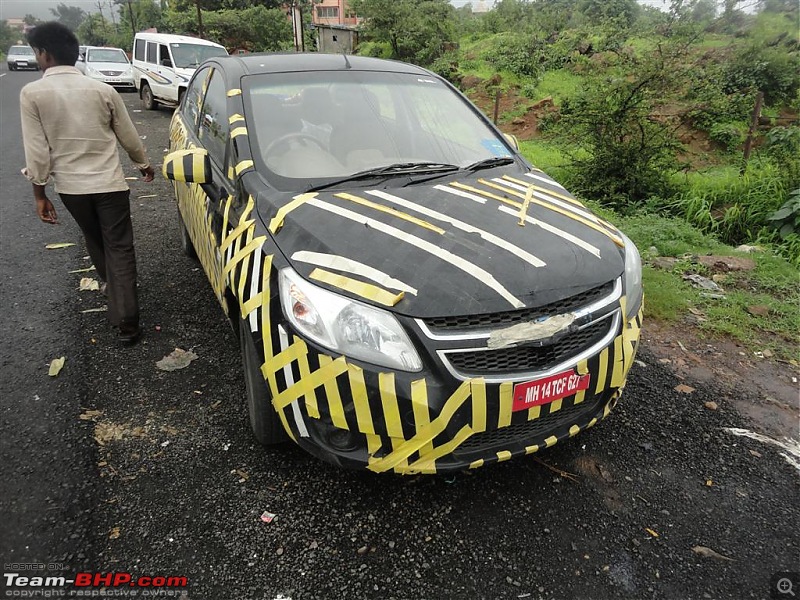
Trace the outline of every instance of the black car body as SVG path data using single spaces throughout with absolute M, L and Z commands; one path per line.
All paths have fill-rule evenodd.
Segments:
M 594 215 L 549 176 L 529 165 L 507 139 L 464 96 L 443 79 L 419 67 L 391 61 L 339 55 L 295 54 L 234 56 L 209 60 L 199 67 L 171 124 L 171 152 L 164 161 L 164 175 L 174 180 L 185 250 L 198 256 L 221 305 L 240 335 L 252 429 L 262 444 L 290 438 L 314 455 L 342 466 L 398 473 L 431 473 L 472 468 L 534 452 L 598 423 L 616 405 L 638 345 L 642 308 L 641 263 L 634 245 L 614 227 Z

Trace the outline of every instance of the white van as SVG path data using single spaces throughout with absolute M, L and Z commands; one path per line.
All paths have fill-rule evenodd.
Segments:
M 179 104 L 191 77 L 198 65 L 208 58 L 227 55 L 225 48 L 218 44 L 202 39 L 178 35 L 155 33 L 136 33 L 133 46 L 133 69 L 135 86 L 146 109 L 153 110 L 160 104 L 175 106 Z

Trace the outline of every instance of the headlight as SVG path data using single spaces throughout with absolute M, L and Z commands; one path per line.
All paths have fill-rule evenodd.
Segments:
M 99 73 L 95 68 L 88 65 L 87 64 L 86 69 L 87 74 L 94 75 L 99 75 Z
M 280 270 L 279 281 L 280 297 L 283 310 L 287 318 L 300 333 L 324 347 L 347 356 L 381 366 L 406 371 L 419 371 L 423 367 L 419 356 L 405 332 L 395 317 L 390 313 L 360 302 L 354 301 L 321 288 L 306 281 L 290 268 Z
M 643 294 L 642 281 L 642 265 L 640 255 L 634 243 L 625 235 L 621 233 L 625 246 L 625 293 L 627 300 L 627 311 L 626 318 L 630 319 L 638 312 L 641 306 Z

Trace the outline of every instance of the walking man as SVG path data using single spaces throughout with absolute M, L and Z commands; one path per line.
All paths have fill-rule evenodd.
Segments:
M 85 76 L 74 67 L 78 54 L 78 39 L 68 28 L 57 22 L 49 22 L 36 26 L 27 36 L 43 74 L 42 78 L 23 87 L 19 95 L 26 166 L 21 173 L 31 181 L 38 216 L 45 223 L 58 224 L 56 210 L 46 194 L 45 186 L 52 180 L 63 203 L 83 231 L 88 251 L 108 297 L 108 319 L 118 331 L 120 343 L 133 345 L 140 337 L 139 312 L 136 285 L 137 274 L 129 196 L 130 192 L 124 176 L 117 147 L 118 141 L 148 183 L 153 180 L 154 172 L 147 158 L 144 147 L 118 92 L 108 85 Z

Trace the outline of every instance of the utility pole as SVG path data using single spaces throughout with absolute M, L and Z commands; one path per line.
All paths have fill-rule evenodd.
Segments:
M 199 37 L 204 38 L 204 34 L 203 27 L 201 10 L 200 5 L 200 0 L 195 0 L 196 9 L 198 25 L 198 31 Z
M 135 21 L 132 9 L 131 0 L 127 0 L 127 4 L 129 9 L 129 14 L 131 22 L 132 32 L 132 33 L 135 39 L 136 32 L 136 28 Z

